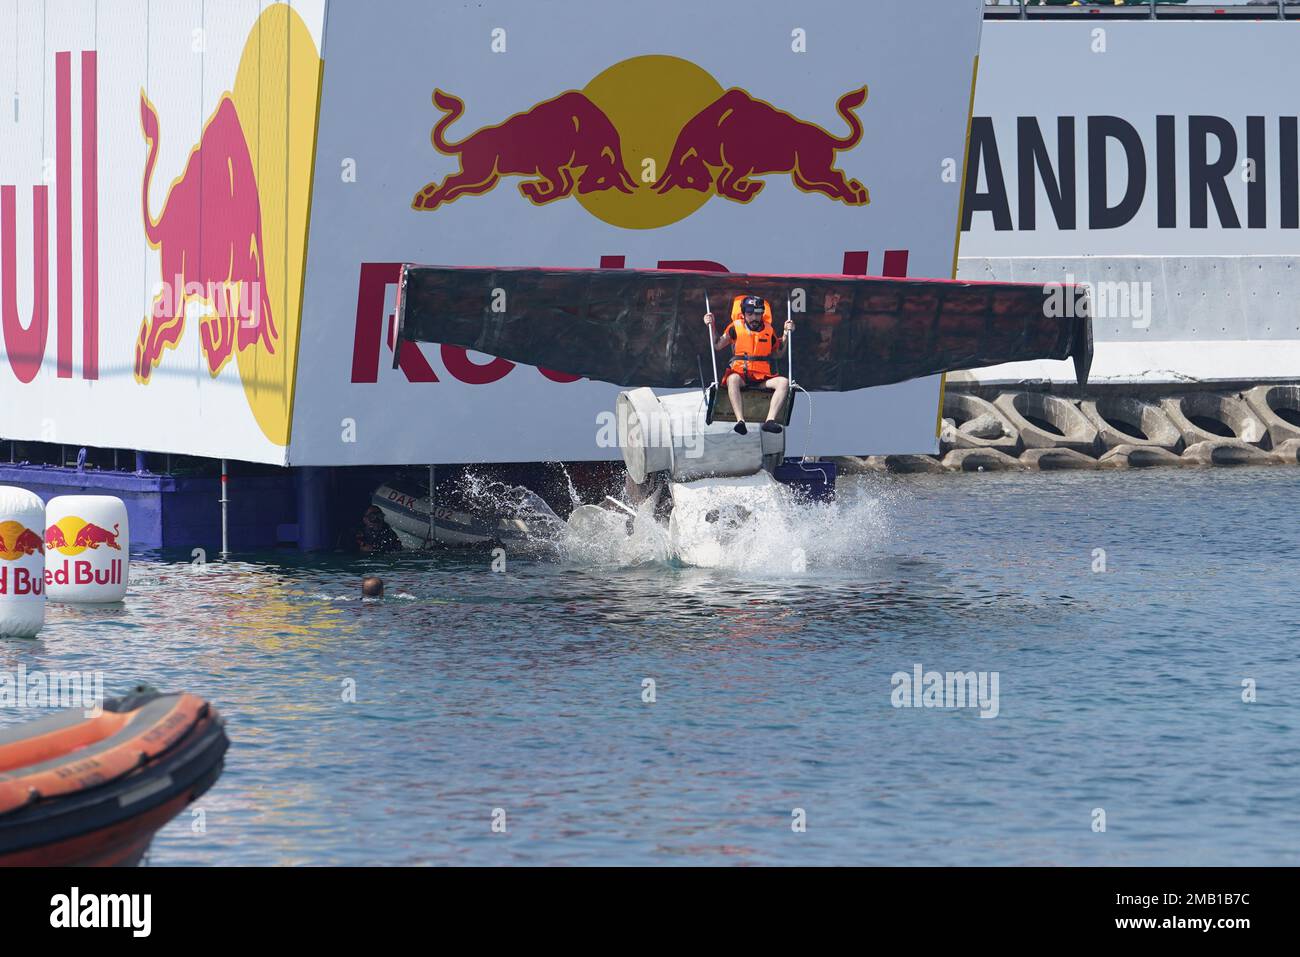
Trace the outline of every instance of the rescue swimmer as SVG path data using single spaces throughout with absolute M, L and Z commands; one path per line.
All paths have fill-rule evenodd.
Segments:
M 786 337 L 776 333 L 772 323 L 770 307 L 760 296 L 746 295 L 737 297 L 733 304 L 732 317 L 724 332 L 714 342 L 714 351 L 721 351 L 730 344 L 734 349 L 732 358 L 720 381 L 726 387 L 731 406 L 737 420 L 733 430 L 742 435 L 748 432 L 744 419 L 741 392 L 744 385 L 761 386 L 773 392 L 765 421 L 760 425 L 763 431 L 781 433 L 782 427 L 775 419 L 785 400 L 789 387 L 789 379 L 776 373 L 775 360 L 784 356 L 787 346 Z M 708 311 L 702 319 L 711 331 L 714 326 L 714 314 Z M 783 332 L 788 333 L 795 329 L 792 320 L 786 319 Z

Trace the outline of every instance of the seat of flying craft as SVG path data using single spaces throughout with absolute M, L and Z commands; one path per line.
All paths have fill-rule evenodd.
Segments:
M 742 408 L 747 422 L 761 422 L 766 419 L 773 391 L 762 386 L 743 386 L 741 390 Z M 732 422 L 736 420 L 726 389 L 719 387 L 714 394 L 708 422 Z M 788 392 L 785 401 L 774 420 L 783 426 L 789 426 L 793 408 L 795 391 L 792 387 Z

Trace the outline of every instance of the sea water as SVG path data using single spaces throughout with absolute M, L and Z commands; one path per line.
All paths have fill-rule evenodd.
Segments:
M 1299 469 L 1271 468 L 841 477 L 836 504 L 783 503 L 781 520 L 758 523 L 717 568 L 692 567 L 671 554 L 655 522 L 612 523 L 607 536 L 573 540 L 560 528 L 539 547 L 372 557 L 270 553 L 195 566 L 187 553 L 133 559 L 130 595 L 119 607 L 52 605 L 39 640 L 0 640 L 0 671 L 101 673 L 111 695 L 140 681 L 209 698 L 225 718 L 232 744 L 218 784 L 158 834 L 148 860 L 157 864 L 1300 864 L 1300 765 L 1296 689 L 1300 687 Z M 383 575 L 388 597 L 361 601 L 360 578 Z M 3 725 L 38 716 L 33 708 L 3 708 Z

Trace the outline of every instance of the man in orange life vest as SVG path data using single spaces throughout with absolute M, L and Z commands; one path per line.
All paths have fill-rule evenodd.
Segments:
M 756 295 L 740 297 L 738 313 L 714 343 L 715 352 L 734 345 L 734 355 L 721 380 L 726 389 L 737 421 L 733 431 L 743 435 L 748 431 L 744 418 L 741 397 L 742 384 L 761 385 L 773 392 L 766 419 L 760 427 L 765 431 L 779 433 L 783 427 L 774 419 L 785 400 L 789 386 L 788 378 L 776 374 L 775 360 L 785 354 L 786 340 L 775 333 L 765 301 Z M 704 322 L 712 331 L 715 318 L 711 312 L 704 316 Z M 794 329 L 793 322 L 788 318 L 783 327 L 786 334 Z

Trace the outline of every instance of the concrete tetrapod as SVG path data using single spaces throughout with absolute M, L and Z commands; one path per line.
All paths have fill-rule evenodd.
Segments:
M 1161 406 L 1182 435 L 1187 448 L 1199 443 L 1233 440 L 1256 445 L 1266 441 L 1267 432 L 1262 421 L 1255 415 L 1246 402 L 1233 396 L 1207 392 L 1198 392 L 1163 399 Z
M 1201 465 L 1259 465 L 1274 464 L 1278 461 L 1269 453 L 1242 441 L 1230 439 L 1219 439 L 1191 444 L 1183 453 L 1182 460 Z
M 886 471 L 896 473 L 935 473 L 944 471 L 943 467 L 937 459 L 930 455 L 918 454 L 894 454 L 890 455 L 868 456 L 866 460 L 871 470 Z
M 1052 470 L 1082 470 L 1097 469 L 1098 463 L 1092 457 L 1068 448 L 1058 448 L 1054 449 L 1027 449 L 1020 457 L 1020 462 L 1030 469 L 1045 471 Z
M 1078 409 L 1097 428 L 1099 440 L 1108 450 L 1123 445 L 1154 447 L 1174 451 L 1181 445 L 1182 435 L 1159 405 L 1130 397 L 1109 396 L 1081 402 Z
M 1274 446 L 1272 453 L 1275 460 L 1285 464 L 1300 464 L 1300 439 L 1288 439 Z
M 993 403 L 1018 431 L 1024 448 L 1067 448 L 1086 453 L 1095 451 L 1098 440 L 1097 429 L 1070 401 L 1044 393 L 1017 392 L 1000 394 Z
M 1163 466 L 1181 466 L 1187 464 L 1176 454 L 1166 449 L 1155 446 L 1139 446 L 1128 444 L 1122 444 L 1114 447 L 1101 456 L 1097 463 L 1100 468 L 1139 468 Z
M 953 448 L 992 448 L 1011 454 L 1020 450 L 1020 440 L 1016 428 L 994 404 L 975 395 L 945 390 L 943 400 L 943 426 L 941 430 L 941 451 L 945 452 Z
M 1016 458 L 994 449 L 954 449 L 945 456 L 942 462 L 943 468 L 952 471 L 990 471 L 1023 470 L 1024 466 Z
M 1244 393 L 1243 398 L 1251 410 L 1260 418 L 1267 430 L 1273 446 L 1277 447 L 1289 439 L 1300 439 L 1300 385 L 1258 385 Z
M 874 466 L 864 457 L 848 455 L 830 457 L 828 460 L 835 464 L 839 473 L 845 475 L 862 474 L 882 470 Z

